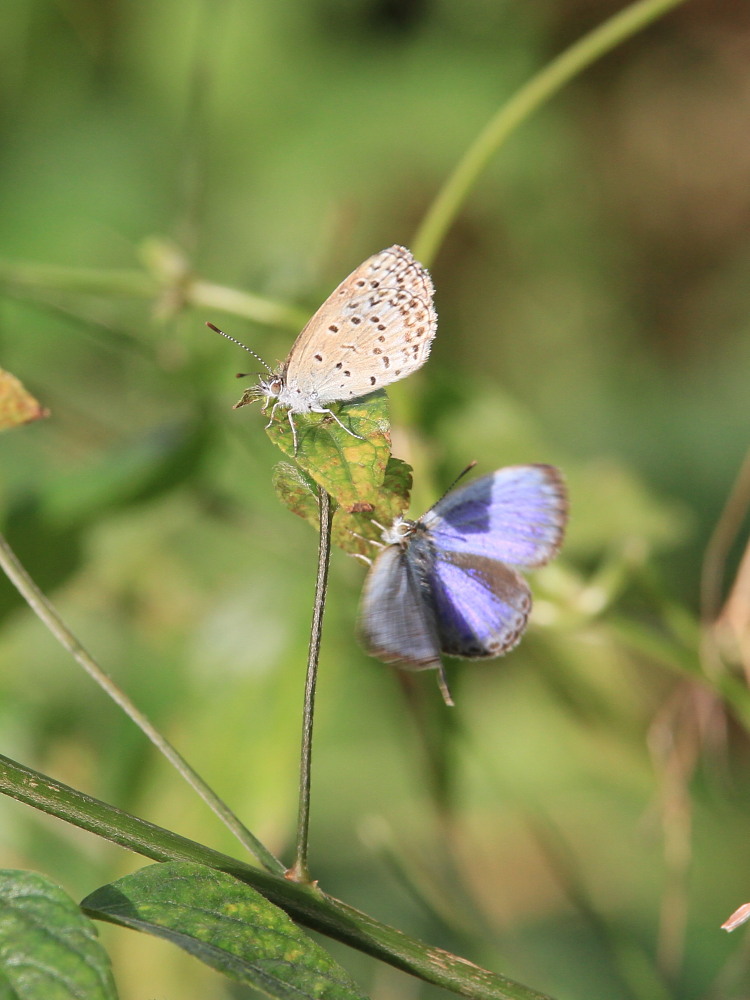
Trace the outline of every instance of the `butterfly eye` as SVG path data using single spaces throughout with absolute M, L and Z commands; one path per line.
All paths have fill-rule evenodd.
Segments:
M 376 526 L 382 529 L 381 537 L 384 543 L 388 545 L 398 545 L 402 544 L 414 533 L 416 526 L 415 522 L 399 517 L 393 523 L 390 527 L 385 528 L 375 522 Z

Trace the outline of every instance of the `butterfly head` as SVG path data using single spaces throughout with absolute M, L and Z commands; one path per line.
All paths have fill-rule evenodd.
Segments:
M 405 547 L 408 543 L 409 538 L 415 531 L 417 526 L 416 522 L 410 520 L 400 516 L 395 519 L 390 527 L 383 528 L 381 535 L 382 540 L 385 545 L 398 545 Z
M 260 375 L 258 384 L 251 389 L 258 398 L 263 397 L 267 400 L 278 398 L 284 388 L 285 382 L 283 375 L 280 373 L 274 373 L 269 376 Z

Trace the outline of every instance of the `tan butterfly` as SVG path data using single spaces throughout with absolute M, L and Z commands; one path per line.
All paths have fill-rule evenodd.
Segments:
M 405 247 L 394 245 L 370 257 L 351 273 L 329 296 L 298 335 L 285 362 L 275 372 L 268 367 L 269 375 L 260 377 L 258 384 L 247 389 L 237 406 L 264 399 L 263 411 L 272 402 L 269 426 L 278 407 L 287 408 L 296 453 L 297 437 L 292 414 L 297 413 L 328 413 L 347 432 L 358 438 L 329 408 L 330 404 L 359 398 L 409 375 L 420 368 L 427 359 L 437 328 L 437 317 L 433 303 L 434 288 L 428 273 Z M 252 350 L 209 323 L 213 329 L 257 356 Z

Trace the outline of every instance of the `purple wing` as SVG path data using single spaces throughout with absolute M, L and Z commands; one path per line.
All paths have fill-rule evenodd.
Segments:
M 449 655 L 473 659 L 499 656 L 515 646 L 525 630 L 532 602 L 530 592 L 525 580 L 511 568 L 499 562 L 480 556 L 444 553 L 437 555 L 427 579 L 430 587 L 440 641 L 440 650 Z
M 529 568 L 543 565 L 555 555 L 561 544 L 567 517 L 567 495 L 560 473 L 554 467 L 546 465 L 523 465 L 504 468 L 467 484 L 447 494 L 419 522 L 428 530 L 437 551 L 483 557 L 516 566 Z
M 424 587 L 405 550 L 396 544 L 382 549 L 370 569 L 366 579 L 360 605 L 358 629 L 359 640 L 369 654 L 387 663 L 398 663 L 410 669 L 442 668 L 440 657 L 440 643 L 432 609 L 425 597 Z

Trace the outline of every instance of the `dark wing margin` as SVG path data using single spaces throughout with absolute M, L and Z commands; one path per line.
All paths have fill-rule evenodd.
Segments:
M 530 590 L 527 583 L 514 569 L 494 560 L 465 554 L 444 553 L 436 558 L 429 578 L 434 604 L 441 651 L 449 655 L 470 659 L 498 657 L 511 649 L 519 642 L 526 627 L 532 603 Z

